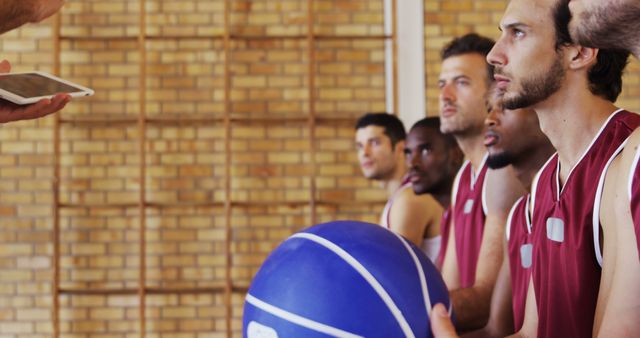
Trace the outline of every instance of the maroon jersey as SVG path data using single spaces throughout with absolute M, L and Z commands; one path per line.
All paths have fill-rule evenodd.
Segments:
M 475 281 L 476 268 L 480 249 L 482 241 L 486 215 L 485 205 L 483 197 L 484 183 L 487 170 L 485 157 L 476 178 L 476 176 L 470 162 L 466 161 L 461 168 L 458 174 L 454 187 L 452 205 L 453 222 L 455 222 L 454 238 L 456 245 L 457 260 L 460 276 L 461 288 L 471 287 Z
M 442 216 L 440 225 L 441 235 L 441 244 L 440 251 L 436 260 L 436 266 L 441 270 L 446 250 L 450 232 L 451 212 L 451 207 L 448 207 L 444 212 Z
M 640 160 L 640 147 L 639 147 L 634 157 L 629 177 L 628 192 L 630 201 L 631 211 L 632 216 L 635 229 L 636 239 L 638 245 L 638 249 L 639 257 L 640 259 L 640 166 L 637 165 Z
M 529 212 L 530 198 L 530 194 L 520 198 L 514 205 L 508 217 L 506 233 L 508 243 L 509 263 L 512 292 L 512 306 L 513 310 L 515 331 L 517 332 L 522 326 L 524 318 L 526 299 L 531 272 L 533 248 L 531 232 L 531 220 Z
M 595 203 L 599 180 L 610 159 L 627 138 L 636 126 L 640 125 L 640 116 L 624 111 L 617 111 L 609 117 L 581 158 L 570 172 L 563 187 L 559 185 L 559 158 L 555 154 L 540 172 L 534 200 L 534 212 L 532 220 L 533 252 L 532 274 L 539 317 L 538 328 L 538 337 L 588 337 L 592 335 L 595 310 L 599 288 L 601 270 L 596 255 L 594 229 L 599 229 L 599 224 L 594 225 L 594 205 L 599 206 Z

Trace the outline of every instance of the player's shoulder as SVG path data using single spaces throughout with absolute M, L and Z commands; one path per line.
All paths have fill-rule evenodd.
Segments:
M 633 175 L 634 170 L 637 166 L 637 163 L 639 159 L 640 141 L 640 128 L 636 128 L 630 135 L 625 142 L 624 148 L 621 152 L 620 155 L 613 159 L 607 176 L 615 179 L 621 184 L 626 184 L 625 180 L 628 180 L 629 175 Z
M 485 181 L 485 185 L 488 192 L 491 192 L 492 190 L 499 191 L 506 189 L 511 190 L 521 188 L 521 184 L 514 170 L 511 166 L 507 166 L 499 169 L 488 169 L 486 174 Z
M 635 155 L 640 145 L 640 128 L 636 128 L 630 135 L 627 139 L 625 144 L 624 149 L 622 152 L 622 158 L 631 158 L 635 157 Z
M 434 197 L 430 194 L 416 194 L 411 187 L 404 189 L 398 194 L 396 198 L 396 202 L 401 203 L 413 203 L 428 204 L 437 203 Z
M 492 169 L 488 170 L 483 190 L 483 201 L 486 205 L 485 210 L 487 214 L 491 214 L 495 212 L 502 214 L 508 214 L 516 200 L 520 197 L 526 194 L 526 191 L 517 177 L 515 172 L 511 166 L 495 170 Z

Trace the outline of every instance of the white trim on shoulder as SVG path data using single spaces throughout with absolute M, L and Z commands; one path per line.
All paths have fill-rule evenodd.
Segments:
M 470 161 L 466 160 L 462 165 L 458 171 L 455 177 L 452 189 L 451 205 L 451 209 L 453 210 L 455 205 L 459 187 L 459 183 L 461 179 L 462 174 L 466 168 L 466 167 L 470 165 Z
M 247 293 L 246 297 L 246 301 L 250 304 L 266 312 L 283 319 L 301 326 L 330 336 L 344 338 L 359 338 L 364 337 L 332 327 L 295 314 L 267 303 Z
M 640 159 L 640 146 L 639 146 L 634 156 L 632 165 L 631 166 L 628 177 L 628 192 L 627 190 L 629 201 L 630 201 L 632 197 L 632 189 L 633 181 L 636 169 L 637 169 L 638 163 Z
M 289 238 L 300 238 L 312 241 L 326 248 L 336 254 L 348 264 L 362 276 L 376 292 L 381 299 L 385 304 L 398 323 L 402 331 L 407 338 L 415 338 L 415 335 L 404 316 L 391 297 L 380 283 L 363 265 L 347 252 L 334 243 L 322 237 L 308 233 L 297 233 Z
M 487 216 L 488 212 L 487 200 L 486 195 L 487 182 L 486 175 L 489 173 L 487 172 L 489 171 L 485 172 L 485 179 L 484 177 L 481 193 L 481 203 L 483 211 L 485 217 Z
M 531 211 L 530 208 L 531 195 L 527 195 L 525 205 L 525 217 L 528 234 L 532 234 L 532 214 L 531 216 L 532 210 Z
M 627 142 L 628 138 L 619 146 L 609 159 L 605 165 L 599 179 L 595 196 L 593 210 L 592 226 L 593 232 L 593 236 L 595 255 L 599 265 L 602 267 L 602 263 L 603 259 L 602 252 L 600 248 L 600 208 L 604 186 L 604 181 L 610 165 L 623 149 Z
M 559 200 L 562 192 L 575 168 L 578 166 L 590 151 L 592 147 L 613 118 L 619 113 L 625 109 L 618 109 L 612 113 L 602 125 L 597 133 L 591 141 L 589 145 L 585 150 L 582 155 L 576 163 L 571 169 L 565 180 L 565 184 L 559 190 L 557 194 L 557 200 Z M 559 173 L 560 161 L 558 161 L 557 170 L 558 170 L 557 175 L 557 179 L 558 183 L 557 188 L 559 187 Z
M 507 221 L 506 232 L 506 238 L 508 242 L 510 238 L 512 221 L 512 220 L 515 210 L 519 204 L 525 196 L 521 196 L 513 205 L 508 215 Z
M 534 177 L 532 182 L 531 191 L 531 210 L 533 216 L 533 210 L 535 210 L 536 193 L 537 193 L 539 179 L 542 173 L 546 168 L 558 154 L 557 155 L 557 152 L 550 156 L 550 157 L 545 163 L 538 171 Z
M 478 168 L 474 170 L 473 166 L 472 165 L 471 170 L 470 189 L 473 190 L 474 189 L 476 181 L 477 181 L 479 174 L 484 168 L 486 164 L 488 157 L 488 151 L 484 156 L 480 164 L 479 168 Z

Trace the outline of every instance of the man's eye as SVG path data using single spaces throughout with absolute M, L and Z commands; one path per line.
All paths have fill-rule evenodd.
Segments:
M 525 33 L 523 31 L 516 29 L 514 29 L 513 34 L 516 38 L 519 38 L 524 37 Z

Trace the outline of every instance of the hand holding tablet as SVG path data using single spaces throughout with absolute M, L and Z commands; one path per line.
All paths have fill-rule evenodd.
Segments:
M 52 75 L 46 73 L 34 71 L 35 72 L 17 73 L 8 73 L 0 74 L 0 98 L 7 100 L 20 105 L 35 103 L 43 99 L 52 99 L 56 94 L 63 93 L 73 97 L 89 96 L 94 94 L 93 90 L 66 80 L 61 79 Z
M 0 99 L 0 123 L 39 118 L 61 110 L 66 104 L 70 101 L 71 97 L 88 96 L 93 94 L 93 90 L 53 76 L 48 74 L 39 72 L 19 73 L 11 74 L 7 73 L 11 67 L 7 60 L 0 62 Z

